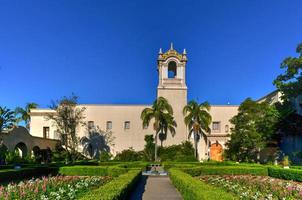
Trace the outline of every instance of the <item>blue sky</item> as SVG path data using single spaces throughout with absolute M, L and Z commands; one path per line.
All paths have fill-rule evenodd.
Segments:
M 267 0 L 193 1 L 138 1 L 62 0 L 45 0 L 28 1 L 0 0 L 0 105 L 9 107 L 22 106 L 27 102 L 35 102 L 46 108 L 51 101 L 73 92 L 78 95 L 80 103 L 95 103 L 150 104 L 156 96 L 157 79 L 156 61 L 159 48 L 168 49 L 171 41 L 177 50 L 182 51 L 185 47 L 188 53 L 187 74 L 188 98 L 200 101 L 208 100 L 211 104 L 238 104 L 247 97 L 258 98 L 274 90 L 273 80 L 281 71 L 278 66 L 285 57 L 295 55 L 295 49 L 298 43 L 302 42 L 302 1 Z

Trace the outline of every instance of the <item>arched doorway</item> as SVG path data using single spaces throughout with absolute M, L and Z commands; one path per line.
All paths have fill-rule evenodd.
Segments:
M 213 144 L 210 147 L 210 159 L 213 160 L 218 161 L 222 161 L 223 159 L 222 155 L 223 149 L 221 145 L 217 142 Z
M 16 151 L 18 152 L 20 157 L 23 158 L 27 156 L 28 150 L 26 145 L 22 142 L 18 143 L 15 147 L 15 151 Z
M 36 157 L 38 157 L 40 154 L 40 148 L 38 146 L 34 146 L 32 150 L 32 155 Z

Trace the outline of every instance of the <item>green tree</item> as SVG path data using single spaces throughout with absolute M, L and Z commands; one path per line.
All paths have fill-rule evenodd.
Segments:
M 0 134 L 3 130 L 8 129 L 9 129 L 13 127 L 16 121 L 16 119 L 14 115 L 14 111 L 11 110 L 5 107 L 1 107 L 0 105 Z
M 72 163 L 76 157 L 78 153 L 77 149 L 78 145 L 78 141 L 77 128 L 85 125 L 84 118 L 85 120 L 84 112 L 86 108 L 84 107 L 79 107 L 77 101 L 78 97 L 73 94 L 71 97 L 65 97 L 52 103 L 53 104 L 49 107 L 56 112 L 47 114 L 46 119 L 51 120 L 56 128 L 57 133 L 59 133 L 61 137 L 61 141 L 64 147 L 70 156 Z
M 145 138 L 144 139 L 146 143 L 145 142 L 144 151 L 144 159 L 147 161 L 153 161 L 154 159 L 154 149 L 155 147 L 153 135 L 145 135 Z
M 276 125 L 279 118 L 279 114 L 274 105 L 271 105 L 267 102 L 258 103 L 249 98 L 240 104 L 237 115 L 233 117 L 230 121 L 234 126 L 231 130 L 231 136 L 230 140 L 226 144 L 227 148 L 225 152 L 226 157 L 232 160 L 241 161 L 254 161 L 259 159 L 259 154 L 262 148 L 266 146 L 267 142 L 271 140 L 276 130 Z
M 285 70 L 285 72 L 284 73 L 279 75 L 273 82 L 276 87 L 280 90 L 283 95 L 282 94 L 282 99 L 285 101 L 291 101 L 291 99 L 295 98 L 302 94 L 302 43 L 297 46 L 296 51 L 299 55 L 298 57 L 289 57 L 285 58 L 283 62 L 281 64 L 280 68 Z
M 26 128 L 29 129 L 30 129 L 30 110 L 33 109 L 37 108 L 38 106 L 38 104 L 31 102 L 32 103 L 27 103 L 25 107 L 26 108 L 18 107 L 15 109 L 15 113 L 17 117 L 17 121 L 18 123 L 22 121 L 26 122 L 25 123 Z
M 156 162 L 157 160 L 157 154 L 158 146 L 157 144 L 158 140 L 158 136 L 160 133 L 167 134 L 169 131 L 173 137 L 176 133 L 175 128 L 177 125 L 174 119 L 173 115 L 173 111 L 172 107 L 167 100 L 163 97 L 158 97 L 154 102 L 151 108 L 146 108 L 142 111 L 141 116 L 142 124 L 144 127 L 149 125 L 152 119 L 153 121 L 154 119 L 153 128 L 155 132 L 155 147 L 154 156 Z
M 188 138 L 190 138 L 193 133 L 194 141 L 194 150 L 195 148 L 194 154 L 197 159 L 198 157 L 198 151 L 197 144 L 200 137 L 205 139 L 206 143 L 207 141 L 207 133 L 210 133 L 210 126 L 212 119 L 211 115 L 209 114 L 210 106 L 208 102 L 204 102 L 200 104 L 199 104 L 195 101 L 191 101 L 183 108 L 184 120 L 184 121 L 189 130 L 189 133 Z

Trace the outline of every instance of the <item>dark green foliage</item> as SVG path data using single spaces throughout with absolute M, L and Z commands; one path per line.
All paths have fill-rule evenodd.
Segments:
M 154 159 L 154 151 L 155 147 L 153 135 L 145 135 L 145 138 L 144 139 L 146 143 L 145 142 L 144 151 L 144 160 L 149 161 L 153 161 Z
M 299 55 L 298 57 L 288 57 L 281 63 L 281 67 L 280 68 L 285 70 L 285 72 L 277 77 L 274 81 L 275 86 L 281 91 L 283 95 L 282 97 L 285 102 L 290 102 L 292 98 L 296 98 L 298 96 L 302 94 L 302 72 L 301 74 L 302 68 L 302 43 L 297 46 L 296 53 L 300 54 Z
M 58 168 L 54 167 L 34 167 L 30 168 L 12 169 L 4 169 L 0 171 L 0 182 L 9 182 L 17 180 L 32 178 L 32 177 L 47 176 L 51 174 L 52 175 L 56 175 L 58 172 Z
M 272 138 L 275 132 L 279 116 L 277 111 L 274 106 L 270 105 L 266 102 L 259 103 L 248 98 L 240 105 L 238 114 L 229 121 L 235 126 L 231 130 L 231 139 L 226 143 L 227 148 L 225 154 L 226 158 L 237 161 L 255 161 L 259 159 L 259 154 L 262 148 L 264 148 L 267 144 Z
M 229 200 L 238 199 L 238 198 L 229 193 L 228 193 L 222 189 L 214 187 L 194 178 L 191 176 L 177 169 L 172 169 L 168 171 L 172 182 L 181 193 L 184 200 L 210 200 L 208 199 L 215 200 Z
M 133 149 L 134 148 L 130 148 L 125 150 L 124 150 L 121 152 L 116 154 L 115 159 L 113 160 L 120 161 L 142 161 L 143 159 L 143 152 L 138 152 Z
M 5 107 L 1 107 L 0 105 L 0 133 L 4 130 L 6 130 L 12 128 L 14 124 L 16 121 L 16 119 L 14 115 L 14 111 L 12 111 L 9 109 Z
M 244 174 L 257 175 L 261 175 L 265 176 L 268 175 L 268 172 L 266 167 L 248 167 L 242 166 L 244 167 L 238 166 L 201 166 L 203 167 L 187 168 L 183 169 L 183 171 L 189 174 L 194 177 L 194 176 L 209 175 L 237 175 Z
M 31 128 L 29 127 L 30 119 L 30 110 L 33 109 L 37 108 L 38 106 L 39 105 L 33 102 L 30 103 L 27 103 L 25 107 L 26 108 L 18 107 L 15 109 L 15 113 L 17 117 L 17 122 L 24 121 L 27 129 Z
M 268 175 L 272 177 L 277 178 L 296 181 L 302 182 L 302 170 L 298 169 L 288 169 L 273 167 L 269 167 L 268 170 Z
M 127 172 L 128 170 L 124 168 L 113 167 L 101 166 L 68 166 L 66 167 L 60 167 L 59 172 L 60 174 L 64 175 L 68 175 L 72 176 L 76 175 L 81 176 L 109 176 L 116 177 L 122 174 Z
M 81 198 L 81 200 L 126 200 L 129 193 L 133 188 L 138 180 L 140 176 L 141 172 L 140 170 L 130 170 L 128 173 L 120 175 L 120 176 L 114 179 L 108 183 L 96 189 L 90 191 Z
M 179 161 L 184 162 L 197 161 L 197 160 L 194 155 L 194 149 L 192 143 L 188 141 L 185 141 L 178 145 L 173 145 L 166 147 L 160 147 L 159 150 L 159 156 L 162 162 L 163 161 Z

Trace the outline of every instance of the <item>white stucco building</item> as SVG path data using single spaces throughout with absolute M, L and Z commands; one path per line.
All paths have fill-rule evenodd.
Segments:
M 113 155 L 114 154 L 132 146 L 135 150 L 142 150 L 144 147 L 144 136 L 147 134 L 154 134 L 152 126 L 146 127 L 142 127 L 142 123 L 140 116 L 143 109 L 152 105 L 121 105 L 99 104 L 82 104 L 81 106 L 86 107 L 85 113 L 87 122 L 98 126 L 105 130 L 111 130 L 115 139 L 115 145 L 111 147 Z M 186 67 L 187 59 L 186 50 L 179 54 L 172 46 L 165 54 L 160 50 L 157 62 L 158 78 L 158 82 L 157 93 L 157 97 L 161 96 L 166 98 L 172 106 L 174 111 L 174 116 L 177 123 L 176 134 L 173 138 L 169 133 L 166 141 L 162 144 L 167 145 L 178 144 L 188 139 L 188 131 L 184 123 L 184 117 L 182 111 L 187 102 Z M 206 144 L 202 139 L 198 146 L 200 159 L 207 159 L 210 154 L 212 159 L 219 159 L 226 142 L 229 137 L 231 125 L 229 121 L 237 112 L 238 106 L 226 105 L 211 105 L 210 113 L 212 117 L 211 132 L 208 137 L 210 144 Z M 51 121 L 47 121 L 45 118 L 46 113 L 53 112 L 53 110 L 45 109 L 35 109 L 31 111 L 31 118 L 30 131 L 33 136 L 48 138 L 58 138 L 56 131 Z M 79 137 L 85 135 L 85 128 L 80 128 L 79 133 Z M 157 69 L 154 66 L 154 71 Z

